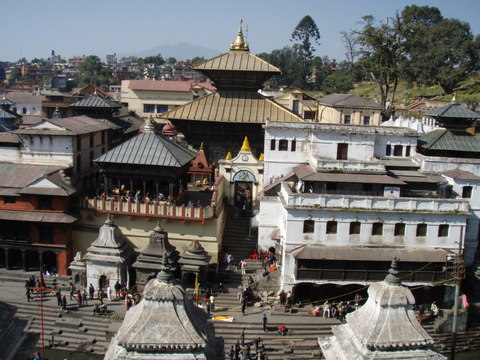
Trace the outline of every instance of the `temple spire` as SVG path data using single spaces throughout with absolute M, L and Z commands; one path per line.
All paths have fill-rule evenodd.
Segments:
M 244 151 L 251 152 L 251 149 L 249 144 L 248 137 L 245 137 L 241 148 L 240 151 Z
M 398 276 L 399 273 L 397 265 L 397 258 L 395 257 L 392 262 L 389 270 L 389 274 L 385 277 L 385 281 L 390 284 L 393 285 L 400 285 L 401 283 L 401 281 L 399 277 Z
M 233 51 L 237 50 L 242 51 L 249 51 L 249 47 L 248 43 L 244 40 L 242 26 L 243 20 L 244 19 L 240 18 L 240 24 L 239 29 L 236 40 L 235 41 L 231 43 L 230 50 Z

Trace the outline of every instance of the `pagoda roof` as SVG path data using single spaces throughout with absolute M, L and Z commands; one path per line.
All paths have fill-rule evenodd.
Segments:
M 422 148 L 433 150 L 455 151 L 468 152 L 480 152 L 480 138 L 478 135 L 474 135 L 462 130 L 452 131 L 454 130 L 438 129 L 421 136 L 418 140 L 418 145 Z
M 120 104 L 105 97 L 103 97 L 97 94 L 93 94 L 93 95 L 86 97 L 75 102 L 69 105 L 68 107 L 73 108 L 92 108 L 101 109 L 99 108 L 108 109 L 116 109 L 121 108 L 121 104 Z
M 102 155 L 94 161 L 101 163 L 107 163 L 128 164 L 173 167 L 181 167 L 187 164 L 195 158 L 195 153 L 148 127 L 142 132 Z
M 21 117 L 22 116 L 11 111 L 0 107 L 0 119 L 20 119 Z
M 202 71 L 203 70 L 220 70 L 237 71 L 262 72 L 281 73 L 280 69 L 272 65 L 266 61 L 247 51 L 232 50 L 228 52 L 217 56 L 211 59 L 205 61 L 193 67 L 196 70 Z
M 195 159 L 193 160 L 192 161 L 188 171 L 189 174 L 210 174 L 212 170 L 210 164 L 209 166 L 203 147 L 203 145 L 199 150 L 197 155 Z
M 442 107 L 433 109 L 426 113 L 425 115 L 440 118 L 449 118 L 454 119 L 452 118 L 467 119 L 480 119 L 480 114 L 476 112 L 472 111 L 458 103 L 452 103 Z
M 254 123 L 261 124 L 265 123 L 267 119 L 274 122 L 305 122 L 302 118 L 279 104 L 271 100 L 266 98 L 255 92 L 235 91 L 218 91 L 187 103 L 162 114 L 162 118 L 168 119 L 185 120 L 191 120 L 228 123 Z
M 3 106 L 9 107 L 16 104 L 16 103 L 8 99 L 4 96 L 1 100 L 0 98 L 0 107 L 5 107 Z

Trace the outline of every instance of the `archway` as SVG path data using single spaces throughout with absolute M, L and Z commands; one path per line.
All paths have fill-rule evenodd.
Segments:
M 39 255 L 37 251 L 29 250 L 28 249 L 25 253 L 26 271 L 40 270 Z
M 102 275 L 99 277 L 98 288 L 101 289 L 106 289 L 109 285 L 109 280 L 106 275 Z
M 8 259 L 9 269 L 22 269 L 23 267 L 23 262 L 21 250 L 14 248 L 8 250 Z
M 51 251 L 47 251 L 43 253 L 42 258 L 44 270 L 46 270 L 49 274 L 53 274 L 57 273 L 57 256 L 55 252 Z

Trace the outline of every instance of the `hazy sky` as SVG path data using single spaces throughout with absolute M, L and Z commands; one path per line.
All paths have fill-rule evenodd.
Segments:
M 0 60 L 14 61 L 24 57 L 30 60 L 35 57 L 48 58 L 52 49 L 64 57 L 95 54 L 103 58 L 108 53 L 133 53 L 149 49 L 159 45 L 185 43 L 202 46 L 224 52 L 228 50 L 230 42 L 235 39 L 240 17 L 244 18 L 244 26 L 248 26 L 248 39 L 252 53 L 267 52 L 292 44 L 290 38 L 293 29 L 305 15 L 310 15 L 318 26 L 321 36 L 321 44 L 317 49 L 317 55 L 343 60 L 345 51 L 339 33 L 354 28 L 363 15 L 372 15 L 379 19 L 385 19 L 410 4 L 435 6 L 440 9 L 444 17 L 456 18 L 469 23 L 473 34 L 480 34 L 480 0 L 439 0 L 421 1 L 387 0 L 225 0 L 135 0 L 14 0 L 2 2 L 0 28 L 2 39 L 0 43 Z

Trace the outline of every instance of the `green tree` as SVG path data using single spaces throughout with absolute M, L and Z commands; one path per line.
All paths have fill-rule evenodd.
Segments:
M 354 86 L 353 79 L 351 75 L 347 74 L 333 74 L 325 77 L 322 83 L 321 89 L 324 93 L 328 94 L 337 93 L 348 93 Z
M 199 57 L 197 56 L 191 59 L 191 65 L 194 66 L 197 64 L 201 63 L 201 62 L 205 61 L 205 58 L 203 57 Z
M 443 18 L 439 10 L 434 7 L 410 5 L 404 8 L 401 13 L 402 33 L 405 39 L 405 51 L 406 57 L 403 64 L 403 75 L 409 82 L 427 86 L 440 85 L 446 94 L 451 94 L 454 90 L 458 83 L 468 78 L 474 71 L 478 70 L 479 52 L 479 41 L 471 33 L 469 24 L 460 21 L 456 19 L 449 19 Z
M 154 55 L 156 56 L 148 56 L 144 58 L 140 58 L 137 60 L 138 64 L 142 65 L 145 64 L 153 64 L 156 66 L 162 65 L 166 62 L 165 61 L 162 56 L 158 55 Z
M 312 72 L 312 61 L 314 57 L 313 55 L 315 51 L 314 44 L 320 45 L 320 33 L 314 20 L 308 15 L 307 15 L 298 23 L 291 35 L 291 41 L 296 41 L 296 49 L 298 53 L 298 57 L 301 74 L 300 88 L 311 88 L 309 80 Z
M 90 55 L 86 57 L 84 62 L 80 63 L 78 69 L 80 74 L 83 75 L 88 75 L 92 76 L 95 75 L 99 75 L 102 69 L 102 62 L 101 62 L 99 57 L 95 55 Z
M 256 55 L 282 70 L 281 74 L 275 76 L 266 83 L 265 86 L 274 89 L 284 88 L 301 87 L 303 78 L 299 70 L 298 47 L 292 47 L 286 46 L 283 48 L 274 50 L 270 53 L 261 53 Z
M 18 68 L 14 68 L 11 72 L 8 78 L 8 83 L 7 81 L 8 86 L 11 86 L 15 84 L 19 81 L 21 80 L 21 76 L 20 71 Z
M 166 62 L 169 64 L 175 64 L 177 61 L 178 60 L 174 57 L 169 57 Z

